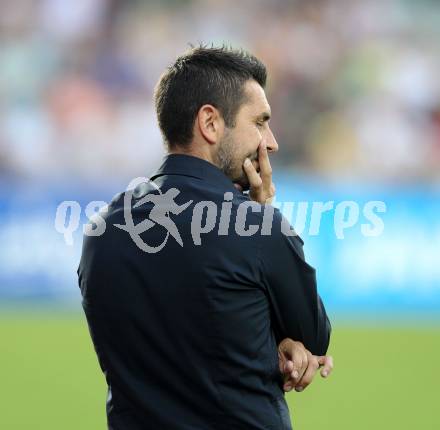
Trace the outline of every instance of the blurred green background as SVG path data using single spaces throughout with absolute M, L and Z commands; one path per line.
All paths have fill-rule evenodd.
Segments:
M 312 385 L 302 393 L 290 393 L 287 396 L 295 429 L 312 429 L 325 428 L 330 430 L 413 429 L 436 430 L 440 428 L 438 359 L 440 355 L 440 328 L 381 326 L 376 324 L 351 326 L 340 323 L 334 327 L 331 351 L 335 359 L 335 369 L 330 378 L 324 380 L 317 376 Z M 75 314 L 63 315 L 35 314 L 24 317 L 15 314 L 2 318 L 0 324 L 0 382 L 0 402 L 2 409 L 0 416 L 0 428 L 13 430 L 18 429 L 105 429 L 105 411 L 106 385 L 97 363 L 84 319 Z

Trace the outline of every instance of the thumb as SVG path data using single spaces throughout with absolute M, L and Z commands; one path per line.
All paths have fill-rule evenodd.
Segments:
M 317 359 L 320 366 L 322 366 L 321 373 L 320 371 L 321 376 L 325 378 L 330 375 L 333 369 L 333 360 L 332 356 L 318 356 Z

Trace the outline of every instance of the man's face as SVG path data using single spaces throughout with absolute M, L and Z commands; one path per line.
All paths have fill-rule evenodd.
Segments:
M 263 88 L 254 80 L 249 80 L 245 85 L 246 100 L 242 105 L 237 113 L 234 128 L 226 128 L 217 153 L 217 161 L 219 166 L 223 171 L 233 182 L 238 184 L 245 190 L 249 189 L 249 181 L 243 169 L 243 164 L 246 158 L 250 159 L 259 173 L 258 153 L 258 149 L 261 143 L 265 142 L 267 146 L 268 152 L 274 152 L 278 150 L 278 145 L 269 126 L 269 121 L 271 113 Z

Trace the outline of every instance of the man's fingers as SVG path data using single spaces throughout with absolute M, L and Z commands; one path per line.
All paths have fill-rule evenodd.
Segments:
M 295 385 L 295 390 L 299 392 L 303 391 L 312 381 L 318 369 L 322 366 L 321 375 L 323 377 L 327 377 L 331 372 L 333 368 L 333 358 L 330 356 L 314 356 L 312 355 L 308 357 L 308 367 L 300 381 Z
M 283 388 L 285 392 L 289 392 L 294 388 L 298 391 L 302 391 L 312 382 L 315 375 L 319 368 L 322 366 L 321 375 L 326 378 L 331 372 L 333 368 L 333 358 L 330 356 L 315 356 L 308 351 L 301 342 L 295 341 L 289 338 L 285 338 L 278 346 L 279 363 L 280 369 L 284 379 Z
M 292 372 L 294 368 L 293 362 L 291 360 L 287 360 L 284 366 L 284 372 L 283 372 L 286 376 L 288 378 Z
M 296 386 L 303 376 L 307 368 L 307 357 L 304 357 L 300 354 L 296 354 L 292 361 L 289 362 L 293 364 L 290 367 L 291 370 L 289 374 L 285 375 L 284 380 L 284 391 L 288 392 L 292 390 Z
M 259 171 L 258 173 L 252 161 L 248 157 L 244 162 L 243 167 L 248 179 L 250 187 L 250 191 L 249 195 L 252 200 L 265 204 L 269 203 L 270 204 L 275 194 L 275 187 L 272 181 L 272 170 L 267 149 L 266 143 L 261 142 L 258 151 L 258 161 Z
M 269 188 L 272 182 L 272 170 L 270 162 L 266 144 L 262 142 L 259 147 L 258 156 L 259 154 L 259 161 L 260 173 L 263 183 L 265 187 Z
M 320 371 L 321 376 L 325 378 L 325 377 L 329 376 L 333 369 L 334 365 L 332 356 L 320 356 L 318 357 L 317 357 L 319 365 L 322 366 L 321 373 Z
M 308 357 L 308 366 L 303 376 L 294 389 L 299 392 L 303 391 L 312 381 L 319 367 L 319 363 L 317 357 L 310 354 Z
M 284 365 L 283 380 L 283 390 L 287 392 L 292 390 L 294 385 L 294 383 L 292 379 L 292 373 L 294 368 L 294 364 L 291 360 L 287 360 Z
M 292 356 L 293 368 L 291 375 L 292 378 L 295 385 L 302 377 L 307 368 L 308 364 L 308 360 L 307 355 L 304 350 L 299 350 Z
M 289 391 L 294 388 L 301 379 L 308 366 L 308 355 L 312 355 L 305 349 L 303 343 L 286 338 L 279 344 L 278 349 L 280 364 L 280 370 L 282 371 L 284 378 L 284 383 L 283 387 L 285 391 Z
M 249 158 L 246 158 L 243 167 L 248 178 L 249 182 L 251 188 L 255 190 L 261 189 L 263 183 L 262 179 L 256 170 Z
M 274 184 L 272 182 L 269 189 L 269 191 L 271 196 L 274 196 L 276 192 L 276 188 Z

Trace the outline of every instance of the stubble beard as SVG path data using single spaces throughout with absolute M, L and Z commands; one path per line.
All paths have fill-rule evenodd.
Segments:
M 243 164 L 246 157 L 239 157 L 236 155 L 237 149 L 237 145 L 230 132 L 226 132 L 225 135 L 220 143 L 216 158 L 217 165 L 223 172 L 223 173 L 235 183 L 240 185 L 243 191 L 249 190 L 250 186 L 247 176 L 243 169 Z

